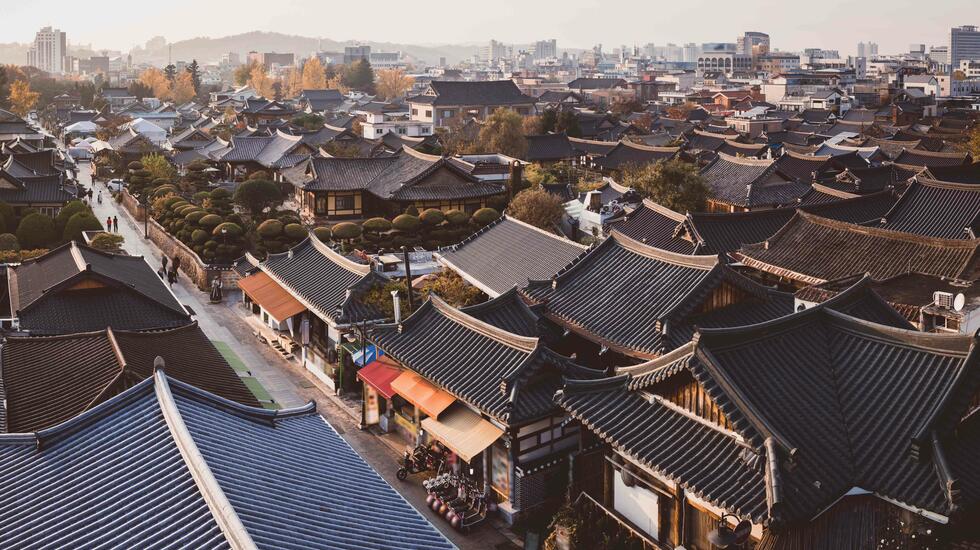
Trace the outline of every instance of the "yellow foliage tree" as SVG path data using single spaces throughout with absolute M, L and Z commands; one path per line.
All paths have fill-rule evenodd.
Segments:
M 264 67 L 260 65 L 256 65 L 251 71 L 248 84 L 255 90 L 258 95 L 268 99 L 274 97 L 274 89 L 273 87 L 274 81 L 267 73 Z
M 12 112 L 22 117 L 26 116 L 36 105 L 40 96 L 39 92 L 33 92 L 28 81 L 22 80 L 17 80 L 10 86 L 9 97 L 9 101 Z
M 342 94 L 348 93 L 349 89 L 342 81 L 342 76 L 338 75 L 333 78 L 328 80 L 326 86 L 327 89 L 336 89 Z
M 163 72 L 157 68 L 150 68 L 143 71 L 140 75 L 139 81 L 152 90 L 155 97 L 164 100 L 170 100 L 173 94 L 172 84 Z
M 410 76 L 406 75 L 402 69 L 394 68 L 396 69 L 386 69 L 377 71 L 375 88 L 378 95 L 384 99 L 389 100 L 396 99 L 411 89 L 414 83 L 414 79 Z
M 187 71 L 183 71 L 177 79 L 173 87 L 173 101 L 179 105 L 192 100 L 196 95 L 193 80 L 193 75 Z
M 325 70 L 318 57 L 312 57 L 304 64 L 302 76 L 302 85 L 303 89 L 323 89 L 327 87 L 327 82 Z
M 303 72 L 295 68 L 290 68 L 287 72 L 284 79 L 284 84 L 285 96 L 289 98 L 294 98 L 299 96 L 304 88 L 304 77 Z

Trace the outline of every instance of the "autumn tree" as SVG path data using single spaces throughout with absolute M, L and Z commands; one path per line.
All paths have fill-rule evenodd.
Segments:
M 400 97 L 410 90 L 415 80 L 398 67 L 393 69 L 386 69 L 378 71 L 376 75 L 376 93 L 383 99 L 388 100 L 392 100 Z
M 699 106 L 692 102 L 687 102 L 683 104 L 669 108 L 667 112 L 669 119 L 687 120 L 688 115 Z
M 251 77 L 251 73 L 258 64 L 257 62 L 251 61 L 238 67 L 234 70 L 234 80 L 237 86 L 241 86 L 246 85 L 249 81 Z
M 507 207 L 507 214 L 519 220 L 539 228 L 551 231 L 560 223 L 565 211 L 561 199 L 539 187 L 525 190 L 517 194 Z
M 681 213 L 703 211 L 710 194 L 709 188 L 693 164 L 678 159 L 628 167 L 623 174 L 622 184 L 634 189 L 642 195 L 666 207 Z
M 327 79 L 325 70 L 319 58 L 314 56 L 309 59 L 304 63 L 301 80 L 303 89 L 324 89 L 327 85 Z
M 0 108 L 7 107 L 7 97 L 9 93 L 7 88 L 8 82 L 7 72 L 4 66 L 0 65 Z
M 170 81 L 164 72 L 157 68 L 150 68 L 143 71 L 140 75 L 139 81 L 152 91 L 154 96 L 162 100 L 169 99 L 172 94 L 172 86 Z
M 370 94 L 374 92 L 374 72 L 369 62 L 365 59 L 359 59 L 348 66 L 343 76 L 343 82 L 348 88 L 361 91 Z
M 285 93 L 286 97 L 294 98 L 299 96 L 304 88 L 303 81 L 303 73 L 299 69 L 293 68 L 288 68 L 284 77 Z
M 980 159 L 980 125 L 976 125 L 972 130 L 970 136 L 970 140 L 967 146 L 968 150 L 971 154 L 974 159 Z
M 256 64 L 251 68 L 248 85 L 252 87 L 258 95 L 267 98 L 272 98 L 276 94 L 273 86 L 274 82 L 262 65 Z
M 189 72 L 184 72 L 178 76 L 176 81 L 173 85 L 172 94 L 172 98 L 175 103 L 179 105 L 183 104 L 194 99 L 197 95 L 195 91 L 193 74 Z
M 505 108 L 498 108 L 487 118 L 480 131 L 478 142 L 478 146 L 482 153 L 498 153 L 517 158 L 524 158 L 527 152 L 528 144 L 523 132 L 523 117 L 514 110 Z
M 37 105 L 40 93 L 32 91 L 30 84 L 24 80 L 15 80 L 10 88 L 9 97 L 9 102 L 11 111 L 19 116 L 24 117 Z

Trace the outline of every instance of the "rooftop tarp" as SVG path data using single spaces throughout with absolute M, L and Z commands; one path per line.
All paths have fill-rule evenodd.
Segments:
M 435 418 L 454 402 L 455 398 L 451 394 L 439 389 L 414 372 L 405 371 L 397 378 L 391 382 L 392 389 L 398 394 L 415 405 L 428 416 Z
M 503 430 L 495 426 L 462 404 L 458 404 L 447 409 L 440 419 L 428 417 L 422 421 L 421 427 L 458 455 L 463 460 L 469 463 L 472 459 L 480 454 L 503 434 Z
M 285 289 L 277 283 L 266 273 L 260 271 L 238 281 L 239 288 L 255 302 L 257 303 L 278 321 L 283 321 L 307 309 Z
M 392 360 L 386 356 L 382 356 L 357 372 L 357 377 L 372 387 L 387 399 L 392 398 L 395 393 L 391 383 L 403 373 L 402 369 Z

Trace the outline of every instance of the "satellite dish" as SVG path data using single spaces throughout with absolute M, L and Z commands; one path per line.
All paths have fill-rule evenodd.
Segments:
M 962 311 L 962 310 L 965 305 L 965 296 L 962 292 L 955 295 L 953 304 L 954 310 L 958 312 Z

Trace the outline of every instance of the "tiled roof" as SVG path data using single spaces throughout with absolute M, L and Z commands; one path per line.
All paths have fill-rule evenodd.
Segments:
M 102 252 L 74 242 L 55 249 L 42 256 L 8 268 L 8 282 L 11 307 L 20 320 L 21 329 L 38 334 L 58 334 L 99 330 L 107 326 L 127 330 L 146 330 L 182 326 L 190 323 L 190 316 L 151 267 L 140 257 L 118 255 Z M 74 283 L 90 279 L 98 283 L 90 288 L 72 289 Z
M 774 207 L 792 204 L 810 190 L 809 184 L 788 181 L 782 176 L 776 161 L 734 157 L 721 153 L 709 165 L 702 169 L 701 175 L 710 189 L 715 200 L 736 206 L 753 208 L 762 207 Z
M 410 103 L 428 99 L 431 104 L 438 106 L 500 106 L 533 104 L 535 99 L 524 94 L 520 90 L 512 80 L 502 80 L 498 81 L 432 81 L 429 86 L 435 96 L 417 96 L 407 99 Z
M 500 295 L 515 287 L 523 287 L 531 280 L 547 278 L 557 272 L 582 253 L 586 247 L 542 230 L 510 217 L 504 216 L 458 244 L 438 251 L 438 261 L 456 271 L 473 284 L 491 296 Z
M 938 180 L 950 182 L 963 183 L 980 184 L 980 161 L 969 164 L 946 167 L 932 166 L 928 168 L 928 173 L 934 178 Z
M 568 137 L 564 132 L 557 134 L 533 135 L 526 137 L 528 147 L 526 158 L 529 162 L 554 161 L 569 159 L 576 156 Z
M 971 337 L 926 335 L 869 323 L 837 312 L 825 305 L 749 328 L 703 330 L 687 357 L 669 357 L 627 370 L 614 379 L 568 383 L 556 399 L 568 411 L 621 452 L 674 481 L 704 500 L 756 521 L 807 522 L 856 486 L 909 506 L 948 516 L 953 506 L 973 505 L 980 497 L 977 486 L 954 493 L 946 491 L 944 468 L 957 478 L 975 478 L 963 458 L 980 449 L 975 430 L 956 434 L 939 419 L 961 418 L 980 379 Z M 658 376 L 641 388 L 627 389 L 633 378 L 664 370 L 684 373 L 699 384 L 722 413 L 730 429 L 690 418 L 659 395 Z M 910 453 L 910 444 L 925 447 L 925 456 Z M 937 467 L 935 456 L 948 457 L 950 462 Z M 921 441 L 937 432 L 939 439 Z
M 626 81 L 620 78 L 577 78 L 567 84 L 568 89 L 581 90 L 597 90 L 608 89 L 616 87 L 625 87 Z
M 58 336 L 32 337 L 8 337 L 2 348 L 2 382 L 5 392 L 6 421 L 1 431 L 21 433 L 46 429 L 68 420 L 152 375 L 153 360 L 160 355 L 171 365 L 170 374 L 179 379 L 243 404 L 258 406 L 259 402 L 196 324 L 164 331 L 143 333 L 113 330 Z
M 882 224 L 883 228 L 926 236 L 950 239 L 968 239 L 977 237 L 978 221 L 980 214 L 980 186 L 973 184 L 964 184 L 941 182 L 919 176 L 890 211 L 883 216 Z
M 798 182 L 809 183 L 819 179 L 824 172 L 830 167 L 830 156 L 824 156 L 804 155 L 785 150 L 783 154 L 776 160 L 776 164 L 780 172 Z
M 609 223 L 609 228 L 617 231 L 628 237 L 653 247 L 681 254 L 693 254 L 698 250 L 697 243 L 680 237 L 678 233 L 678 226 L 684 223 L 687 218 L 682 214 L 673 211 L 652 201 L 644 200 L 642 205 L 625 216 Z
M 749 267 L 808 284 L 818 284 L 829 280 L 869 272 L 876 280 L 914 271 L 968 280 L 974 278 L 976 270 L 976 249 L 980 240 L 953 240 L 930 238 L 876 228 L 864 227 L 799 212 L 781 230 L 763 243 L 744 246 L 732 255 Z
M 0 179 L 4 180 L 13 184 L 13 188 L 4 186 L 0 188 L 0 201 L 17 206 L 29 206 L 43 204 L 64 204 L 76 198 L 74 193 L 70 192 L 64 183 L 63 176 L 59 175 L 31 177 L 14 177 L 0 169 Z
M 370 330 L 369 338 L 390 357 L 446 390 L 455 397 L 473 406 L 502 423 L 512 425 L 539 418 L 550 413 L 556 405 L 549 398 L 559 386 L 562 375 L 577 378 L 583 376 L 596 377 L 599 373 L 580 367 L 544 348 L 535 337 L 520 336 L 490 325 L 456 309 L 433 295 L 425 304 L 399 324 L 377 325 Z M 536 390 L 546 386 L 545 396 Z
M 540 334 L 538 323 L 540 318 L 523 299 L 515 287 L 483 303 L 460 308 L 462 312 L 483 322 L 503 330 L 521 336 L 536 337 Z
M 887 189 L 879 192 L 859 196 L 844 198 L 829 195 L 832 200 L 822 201 L 818 203 L 804 204 L 798 208 L 803 211 L 823 217 L 844 222 L 859 224 L 879 219 L 893 207 L 899 197 L 898 193 Z M 815 191 L 820 187 L 815 185 Z
M 380 281 L 379 276 L 366 265 L 357 264 L 329 248 L 314 236 L 310 236 L 286 252 L 278 254 L 271 254 L 258 267 L 291 293 L 305 306 L 325 320 L 333 320 L 336 324 L 383 319 L 383 314 L 372 307 L 360 301 L 359 296 Z
M 719 263 L 718 258 L 711 256 L 685 256 L 650 247 L 613 231 L 611 236 L 560 271 L 550 280 L 531 282 L 523 292 L 535 302 L 544 304 L 544 314 L 555 322 L 617 352 L 640 358 L 651 358 L 682 344 L 684 329 L 706 296 L 724 281 L 739 288 L 754 300 L 767 304 L 771 301 L 768 289 L 746 279 Z
M 221 162 L 255 162 L 267 168 L 274 168 L 296 164 L 304 155 L 285 163 L 284 161 L 293 157 L 292 153 L 302 142 L 302 136 L 293 136 L 277 131 L 274 135 L 249 137 L 231 136 L 231 149 L 222 155 Z
M 156 372 L 148 379 L 69 422 L 35 434 L 0 435 L 0 510 L 28 512 L 0 514 L 0 529 L 4 534 L 4 545 L 11 548 L 104 547 L 278 548 L 292 550 L 320 548 L 449 549 L 454 547 L 378 475 L 317 413 L 312 405 L 298 409 L 270 411 L 234 404 Z
M 894 161 L 895 163 L 912 166 L 937 167 L 953 167 L 970 163 L 971 159 L 968 153 L 941 153 L 919 150 L 913 150 L 907 149 L 897 156 Z
M 626 141 L 620 141 L 618 145 L 603 156 L 595 160 L 596 164 L 600 167 L 607 170 L 622 170 L 632 165 L 638 166 L 664 160 L 668 160 L 675 157 L 680 149 L 679 147 L 650 147 Z
M 859 194 L 878 192 L 889 187 L 905 187 L 914 176 L 921 172 L 922 168 L 900 165 L 892 163 L 875 167 L 859 168 L 848 168 L 837 176 L 836 181 L 825 181 L 824 184 L 841 190 Z
M 704 254 L 724 254 L 739 249 L 742 245 L 763 241 L 777 232 L 796 213 L 794 208 L 778 208 L 748 212 L 726 213 L 688 213 L 685 229 L 699 243 L 698 252 Z

